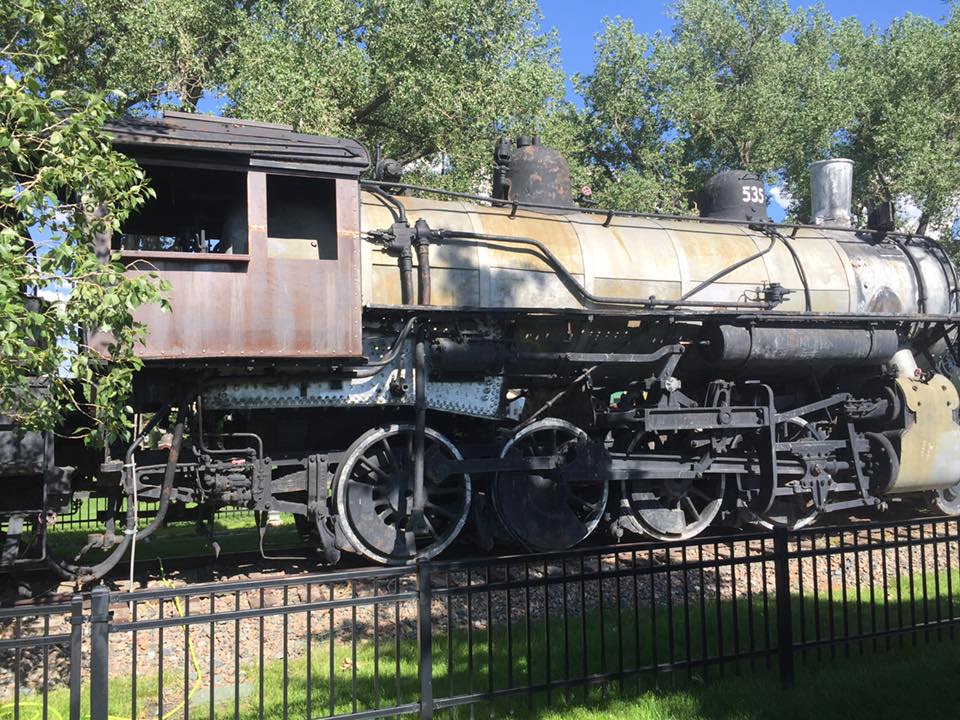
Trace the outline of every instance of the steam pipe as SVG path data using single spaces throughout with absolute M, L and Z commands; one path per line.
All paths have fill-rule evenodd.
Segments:
M 401 249 L 398 259 L 401 281 L 401 305 L 410 305 L 413 301 L 413 293 L 412 252 L 409 245 Z
M 418 303 L 422 305 L 431 305 L 431 270 L 429 252 L 431 231 L 425 220 L 421 218 L 415 224 L 416 232 L 414 236 L 418 260 Z
M 736 262 L 726 267 L 700 283 L 692 289 L 681 295 L 680 302 L 684 302 L 721 278 L 733 272 L 739 268 L 769 253 L 773 248 L 776 242 L 776 236 L 770 235 L 770 243 L 766 248 Z
M 417 245 L 418 267 L 418 304 L 423 305 L 431 305 L 431 283 L 429 253 L 429 243 L 421 243 Z
M 405 324 L 398 335 L 392 347 L 381 359 L 376 362 L 363 366 L 352 371 L 353 377 L 364 378 L 371 377 L 379 372 L 386 366 L 392 363 L 400 353 L 409 334 L 419 318 L 413 315 Z
M 812 299 L 810 287 L 805 270 L 798 254 L 791 242 L 774 228 L 761 228 L 761 231 L 770 234 L 775 234 L 780 238 L 790 253 L 792 257 L 803 287 L 805 303 L 805 309 L 808 313 L 812 311 Z
M 770 309 L 773 304 L 766 302 L 753 302 L 709 301 L 637 299 L 597 296 L 590 292 L 567 270 L 559 259 L 541 241 L 531 238 L 458 231 L 438 230 L 435 234 L 442 239 L 459 239 L 522 244 L 534 246 L 544 255 L 549 264 L 572 290 L 574 294 L 595 305 L 636 306 L 649 308 L 660 307 L 722 307 Z
M 372 194 L 376 195 L 387 208 L 390 212 L 395 222 L 402 223 L 406 223 L 406 211 L 404 205 L 378 185 L 369 185 L 368 188 Z

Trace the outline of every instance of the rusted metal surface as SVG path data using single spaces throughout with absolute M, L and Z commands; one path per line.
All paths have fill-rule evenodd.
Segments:
M 834 233 L 834 238 L 848 265 L 848 285 L 850 290 L 852 311 L 881 315 L 894 315 L 918 313 L 949 314 L 955 309 L 951 298 L 954 284 L 950 267 L 938 259 L 932 248 L 920 242 L 906 246 L 892 243 L 869 243 L 851 236 Z
M 518 148 L 511 153 L 509 168 L 510 178 L 509 199 L 521 202 L 564 206 L 571 205 L 572 197 L 569 165 L 563 155 L 555 150 L 539 144 L 535 139 L 523 138 L 518 141 Z
M 131 118 L 108 124 L 107 129 L 116 145 L 122 149 L 133 148 L 135 153 L 156 152 L 169 156 L 183 150 L 196 159 L 202 153 L 208 153 L 220 162 L 233 161 L 245 167 L 267 171 L 295 171 L 299 174 L 335 174 L 356 176 L 369 166 L 369 157 L 364 147 L 357 141 L 294 133 L 292 126 L 262 123 L 188 113 L 166 112 L 161 119 Z
M 148 360 L 191 360 L 211 358 L 272 358 L 291 359 L 359 357 L 362 353 L 360 327 L 359 198 L 356 181 L 336 180 L 337 259 L 329 260 L 272 254 L 267 234 L 266 173 L 250 172 L 247 177 L 247 199 L 250 253 L 247 259 L 209 253 L 182 253 L 167 259 L 164 252 L 152 253 L 149 262 L 172 287 L 169 298 L 173 312 L 163 313 L 158 306 L 141 307 L 136 318 L 148 325 L 149 334 L 139 354 Z M 124 253 L 132 271 L 144 267 L 143 253 Z

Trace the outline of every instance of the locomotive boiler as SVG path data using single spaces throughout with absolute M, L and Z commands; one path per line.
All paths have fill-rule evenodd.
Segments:
M 573 547 L 593 533 L 638 534 L 664 540 L 690 539 L 718 520 L 802 527 L 823 513 L 884 508 L 908 493 L 946 514 L 960 514 L 960 436 L 957 358 L 958 280 L 955 266 L 936 240 L 894 232 L 877 221 L 862 229 L 849 228 L 849 161 L 828 161 L 813 168 L 815 225 L 778 224 L 768 221 L 762 181 L 735 170 L 711 178 L 699 196 L 699 218 L 644 215 L 575 206 L 564 158 L 528 137 L 497 144 L 491 196 L 475 196 L 404 185 L 393 163 L 379 163 L 379 180 L 360 180 L 369 163 L 365 149 L 355 142 L 295 134 L 288 127 L 170 113 L 160 120 L 130 120 L 111 127 L 115 145 L 143 165 L 158 195 L 114 237 L 97 238 L 137 272 L 150 267 L 170 282 L 171 313 L 144 306 L 137 314 L 149 327 L 132 404 L 137 416 L 135 439 L 96 455 L 49 436 L 1 434 L 0 476 L 22 490 L 7 517 L 6 564 L 18 562 L 21 527 L 39 532 L 79 488 L 105 494 L 114 502 L 93 561 L 53 562 L 63 574 L 86 579 L 104 574 L 132 544 L 175 517 L 203 518 L 223 505 L 294 514 L 302 531 L 330 563 L 346 550 L 389 565 L 435 556 L 463 536 L 484 548 L 503 538 L 535 552 Z M 133 496 L 156 504 L 150 523 L 138 525 Z

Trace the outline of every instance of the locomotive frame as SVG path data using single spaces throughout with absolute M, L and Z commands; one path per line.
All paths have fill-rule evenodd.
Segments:
M 332 564 L 344 549 L 392 565 L 435 556 L 467 533 L 483 548 L 504 537 L 534 551 L 570 548 L 599 528 L 677 541 L 692 537 L 720 518 L 800 528 L 824 512 L 884 507 L 902 493 L 924 493 L 941 513 L 960 514 L 957 333 L 960 286 L 953 263 L 936 241 L 879 229 L 773 224 L 756 205 L 758 179 L 743 174 L 717 181 L 707 217 L 683 218 L 572 207 L 556 200 L 570 195 L 562 160 L 529 142 L 519 149 L 513 178 L 508 148 L 498 146 L 496 198 L 359 178 L 369 159 L 359 143 L 299 135 L 286 127 L 171 113 L 160 120 L 134 120 L 111 127 L 116 146 L 142 163 L 174 201 L 136 218 L 122 236 L 97 238 L 103 249 L 119 250 L 133 273 L 146 262 L 173 284 L 170 316 L 148 307 L 137 312 L 150 329 L 132 403 L 142 421 L 132 442 L 97 455 L 47 434 L 18 435 L 0 426 L 0 477 L 8 488 L 3 565 L 24 562 L 24 526 L 41 534 L 77 489 L 88 489 L 113 499 L 104 530 L 89 546 L 110 552 L 93 565 L 47 558 L 62 575 L 84 581 L 103 576 L 136 543 L 176 516 L 203 520 L 223 505 L 294 514 L 304 534 Z M 599 279 L 586 250 L 607 247 L 621 226 L 648 250 L 668 241 L 680 263 L 683 248 L 704 249 L 697 273 L 664 280 L 654 258 L 652 279 Z M 841 280 L 812 277 L 810 257 L 836 257 L 847 273 Z M 134 497 L 158 503 L 149 524 L 139 527 Z M 201 230 L 180 235 L 167 215 Z M 731 258 L 707 244 L 747 249 Z M 728 201 L 745 187 L 749 209 Z M 883 284 L 866 302 L 861 286 Z

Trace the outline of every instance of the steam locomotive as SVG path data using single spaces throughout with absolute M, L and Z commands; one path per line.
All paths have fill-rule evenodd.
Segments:
M 171 313 L 149 305 L 136 312 L 149 329 L 130 406 L 136 411 L 136 435 L 129 444 L 93 452 L 57 437 L 0 427 L 4 565 L 26 561 L 27 530 L 40 535 L 80 489 L 111 498 L 103 533 L 96 537 L 97 562 L 50 560 L 63 575 L 86 581 L 108 572 L 131 546 L 174 518 L 203 520 L 223 506 L 292 514 L 328 563 L 347 550 L 383 564 L 407 564 L 439 554 L 462 536 L 485 548 L 504 537 L 533 552 L 570 548 L 597 531 L 683 541 L 720 519 L 798 528 L 827 512 L 878 509 L 909 492 L 947 514 L 960 514 L 957 270 L 936 240 L 898 233 L 879 212 L 863 230 L 850 227 L 850 162 L 828 160 L 812 167 L 815 225 L 771 224 L 760 178 L 745 172 L 721 173 L 700 194 L 700 217 L 674 217 L 609 211 L 574 205 L 566 161 L 531 137 L 497 143 L 492 195 L 474 196 L 405 185 L 396 162 L 377 162 L 377 180 L 361 180 L 370 158 L 357 142 L 298 134 L 283 126 L 168 112 L 162 119 L 131 119 L 110 126 L 114 146 L 143 166 L 157 195 L 117 233 L 96 238 L 101 250 L 119 252 L 131 273 L 155 270 L 170 283 Z M 156 508 L 145 521 L 132 498 Z

